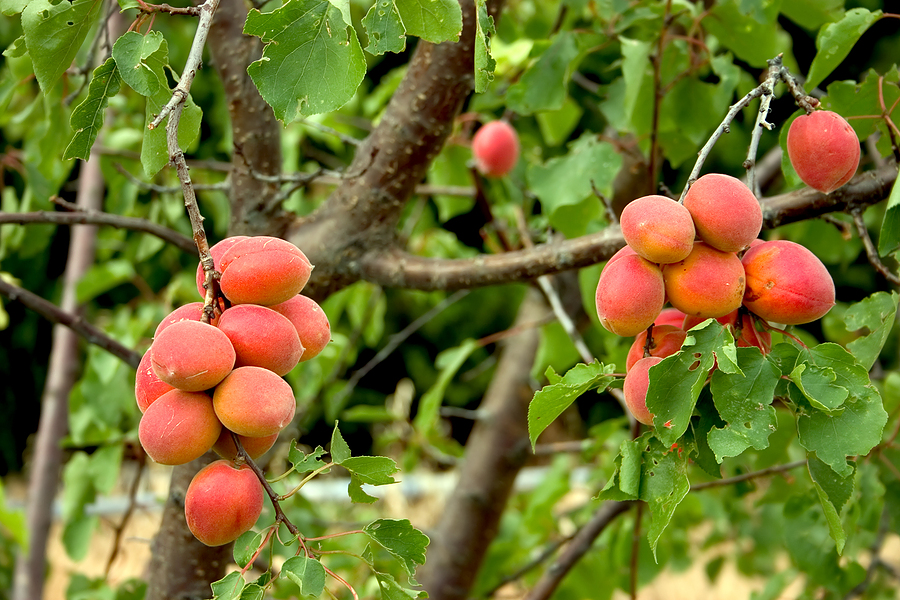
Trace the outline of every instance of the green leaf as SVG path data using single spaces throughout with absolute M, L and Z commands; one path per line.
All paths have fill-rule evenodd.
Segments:
M 248 565 L 259 548 L 262 542 L 262 534 L 251 530 L 241 534 L 234 543 L 233 550 L 233 555 L 235 563 L 242 568 Z
M 893 184 L 888 200 L 887 205 L 878 240 L 878 251 L 880 256 L 886 256 L 900 248 L 900 175 Z
M 70 118 L 70 124 L 74 131 L 75 135 L 64 152 L 63 159 L 79 158 L 86 161 L 89 157 L 90 151 L 104 122 L 104 115 L 109 99 L 118 93 L 121 82 L 114 59 L 110 58 L 94 70 L 89 88 L 88 95 L 74 110 Z
M 846 461 L 847 456 L 867 455 L 881 440 L 882 433 L 887 420 L 887 414 L 883 408 L 880 395 L 874 387 L 869 387 L 864 394 L 848 399 L 843 406 L 844 410 L 838 414 L 834 414 L 816 411 L 811 414 L 801 414 L 798 419 L 799 440 L 802 446 L 815 454 L 839 475 L 846 478 L 854 470 Z
M 352 456 L 349 446 L 344 439 L 341 434 L 338 427 L 338 423 L 335 423 L 335 427 L 332 435 L 330 448 L 331 460 L 337 464 L 341 464 Z
M 288 459 L 292 464 L 296 472 L 300 473 L 304 473 L 312 471 L 324 466 L 325 462 L 320 458 L 327 453 L 321 446 L 317 446 L 313 452 L 309 454 L 302 452 L 297 446 L 297 441 L 292 439 L 289 451 Z
M 687 455 L 681 455 L 676 451 L 672 451 L 651 439 L 650 448 L 643 455 L 643 467 L 641 481 L 640 498 L 648 504 L 651 520 L 647 535 L 655 559 L 657 545 L 660 537 L 670 521 L 675 510 L 691 489 L 687 473 Z
M 376 0 L 362 20 L 362 24 L 365 28 L 368 38 L 368 43 L 365 49 L 369 53 L 377 56 L 389 52 L 400 53 L 406 48 L 406 30 L 402 20 L 397 2 L 390 0 Z
M 72 560 L 77 561 L 83 560 L 87 555 L 90 548 L 93 535 L 99 523 L 99 518 L 95 516 L 89 516 L 81 515 L 73 519 L 66 521 L 62 533 L 62 540 L 67 554 Z
M 868 331 L 868 333 L 848 343 L 847 347 L 861 366 L 868 370 L 872 368 L 889 336 L 896 317 L 900 295 L 895 291 L 889 294 L 885 292 L 877 292 L 857 303 L 850 306 L 843 315 L 847 331 Z
M 299 116 L 309 116 L 338 109 L 352 98 L 365 74 L 366 65 L 355 30 L 344 21 L 340 10 L 326 0 L 288 0 L 284 5 L 269 13 L 261 13 L 255 9 L 249 11 L 244 28 L 244 34 L 258 36 L 265 44 L 262 58 L 248 66 L 248 72 L 265 100 L 271 105 L 277 118 L 286 124 L 293 121 Z
M 144 96 L 152 96 L 162 91 L 166 93 L 170 90 L 163 70 L 167 66 L 168 56 L 168 44 L 160 31 L 153 31 L 145 35 L 132 31 L 124 34 L 115 42 L 112 52 L 112 56 L 119 69 L 121 79 L 138 93 Z
M 823 26 L 820 30 L 816 40 L 817 53 L 810 67 L 805 87 L 810 90 L 817 86 L 845 59 L 861 36 L 871 25 L 881 18 L 882 10 L 871 12 L 864 8 L 854 8 L 847 11 L 840 21 Z
M 27 47 L 33 61 L 35 76 L 42 90 L 46 93 L 53 87 L 71 65 L 80 48 L 101 12 L 102 3 L 95 0 L 54 1 L 50 0 L 31 0 L 24 8 L 21 19 Z
M 790 36 L 774 22 L 765 22 L 749 18 L 741 11 L 737 0 L 729 0 L 722 2 L 717 2 L 706 17 L 702 21 L 702 25 L 710 34 L 714 35 L 720 44 L 733 52 L 736 56 L 754 67 L 767 68 L 767 60 L 790 48 L 792 44 Z M 793 63 L 793 59 L 787 55 L 786 60 L 789 66 Z M 764 3 L 771 7 L 774 3 Z
M 841 509 L 853 493 L 855 483 L 853 474 L 855 469 L 851 468 L 850 474 L 844 477 L 840 476 L 827 465 L 814 456 L 809 456 L 808 470 L 815 486 L 827 520 L 831 537 L 835 541 L 838 554 L 841 554 L 847 538 L 841 522 Z
M 620 37 L 622 57 L 622 74 L 624 85 L 624 100 L 621 108 L 623 112 L 622 117 L 625 122 L 630 123 L 632 119 L 645 79 L 650 76 L 651 66 L 649 58 L 653 47 L 653 43 L 624 37 Z
M 822 411 L 833 411 L 839 408 L 849 395 L 849 390 L 835 384 L 837 377 L 833 369 L 819 367 L 806 363 L 802 363 L 797 365 L 789 377 L 815 408 Z
M 94 266 L 81 278 L 76 287 L 76 295 L 79 303 L 84 303 L 116 287 L 133 279 L 136 274 L 134 266 L 130 260 L 122 258 L 108 261 Z
M 424 591 L 404 588 L 389 574 L 375 571 L 375 575 L 381 591 L 382 600 L 411 600 L 428 598 L 428 594 Z
M 471 354 L 480 347 L 475 339 L 467 339 L 459 346 L 442 351 L 436 359 L 435 366 L 441 370 L 437 379 L 430 389 L 424 393 L 419 403 L 418 411 L 414 419 L 413 425 L 423 435 L 428 436 L 433 432 L 439 420 L 439 411 L 447 388 L 458 371 Z
M 307 598 L 317 598 L 323 593 L 326 573 L 324 568 L 318 560 L 301 556 L 294 556 L 287 560 L 282 567 L 281 573 L 297 585 L 300 589 L 302 597 Z
M 0 0 L 0 14 L 7 16 L 13 16 L 22 12 L 28 4 L 28 0 Z
M 649 386 L 646 400 L 647 408 L 654 416 L 654 430 L 656 435 L 666 447 L 670 447 L 685 433 L 701 390 L 705 384 L 707 376 L 714 363 L 718 364 L 718 369 L 726 373 L 741 373 L 736 362 L 736 354 L 733 338 L 726 328 L 711 318 L 696 328 L 690 330 L 681 350 L 649 369 Z
M 844 0 L 785 0 L 781 5 L 781 12 L 790 19 L 809 30 L 816 30 L 823 24 L 840 19 L 842 15 Z
M 440 43 L 446 41 L 458 41 L 462 30 L 462 14 L 460 4 L 454 0 L 396 0 L 407 34 L 416 36 L 424 40 L 434 43 Z
M 393 476 L 399 469 L 392 458 L 381 456 L 359 456 L 346 458 L 341 465 L 359 478 L 362 482 L 376 486 L 395 483 Z
M 882 98 L 887 106 L 894 106 L 900 96 L 900 89 L 897 85 L 900 75 L 896 66 L 882 74 L 872 69 L 860 75 L 859 81 L 834 81 L 827 86 L 828 95 L 822 98 L 822 108 L 836 112 L 846 119 L 860 138 L 865 139 L 880 129 L 886 137 L 887 132 L 884 120 L 872 117 L 882 114 L 881 103 Z
M 240 572 L 235 571 L 227 575 L 222 579 L 211 584 L 211 588 L 214 595 L 212 600 L 238 600 L 241 596 L 245 583 Z
M 161 91 L 155 95 L 147 98 L 144 136 L 141 151 L 141 162 L 147 177 L 152 178 L 170 162 L 170 157 L 167 143 L 166 130 L 168 118 L 161 123 L 159 127 L 152 130 L 145 128 L 149 124 L 167 103 L 171 97 L 169 91 Z M 183 151 L 188 148 L 199 138 L 202 111 L 194 102 L 191 96 L 188 96 L 180 118 L 177 138 L 179 146 Z
M 579 55 L 579 49 L 572 32 L 562 31 L 548 48 L 540 54 L 536 62 L 527 69 L 516 83 L 509 87 L 506 98 L 509 109 L 523 115 L 531 115 L 539 111 L 561 109 L 567 97 L 567 83 L 571 64 Z
M 409 576 L 414 577 L 417 566 L 425 563 L 426 558 L 425 551 L 430 541 L 426 535 L 411 525 L 410 520 L 380 519 L 365 526 L 363 530 L 368 537 L 379 544 L 400 560 Z
M 594 389 L 602 391 L 616 379 L 610 375 L 615 372 L 615 365 L 604 365 L 596 361 L 589 364 L 578 364 L 567 372 L 560 381 L 546 386 L 536 392 L 529 406 L 528 413 L 528 424 L 529 436 L 533 449 L 539 435 L 580 396 L 589 390 Z
M 765 358 L 757 348 L 737 348 L 737 357 L 743 373 L 728 373 L 718 370 L 713 371 L 710 389 L 717 411 L 727 425 L 721 428 L 712 427 L 707 436 L 708 443 L 715 455 L 717 462 L 721 464 L 725 457 L 738 456 L 750 446 L 759 451 L 768 447 L 768 438 L 775 429 L 776 421 L 775 409 L 771 405 L 776 387 L 781 375 L 777 367 Z
M 27 48 L 24 34 L 17 38 L 3 51 L 2 56 L 9 58 L 18 58 L 26 55 L 28 51 Z
M 490 53 L 490 38 L 495 32 L 493 17 L 488 14 L 486 0 L 475 0 L 476 10 L 475 67 L 475 93 L 481 93 L 485 92 L 489 84 L 493 81 L 496 64 Z

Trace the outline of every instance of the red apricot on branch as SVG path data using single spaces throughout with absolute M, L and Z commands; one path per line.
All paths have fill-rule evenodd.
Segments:
M 196 538 L 208 546 L 218 546 L 231 542 L 253 527 L 262 512 L 264 497 L 262 486 L 251 468 L 245 465 L 239 467 L 226 460 L 218 460 L 206 466 L 197 473 L 189 485 L 184 498 L 186 523 Z
M 860 158 L 860 147 L 859 140 L 854 130 L 844 118 L 831 111 L 819 110 L 807 115 L 801 115 L 792 122 L 787 135 L 786 143 L 788 155 L 791 163 L 801 180 L 809 186 L 824 193 L 828 193 L 840 187 L 849 181 L 857 171 Z
M 514 128 L 505 121 L 499 120 L 490 122 L 482 126 L 475 134 L 472 141 L 472 150 L 477 169 L 487 177 L 502 177 L 509 173 L 514 167 L 518 159 L 520 149 L 518 136 Z

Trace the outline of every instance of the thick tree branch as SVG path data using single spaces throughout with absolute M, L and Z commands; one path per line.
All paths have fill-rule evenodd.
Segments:
M 435 259 L 419 257 L 395 248 L 382 249 L 377 246 L 359 258 L 359 271 L 362 278 L 386 287 L 396 287 L 426 290 L 448 290 L 496 285 L 589 266 L 607 259 L 625 244 L 618 227 L 610 227 L 600 232 L 568 240 L 540 245 L 533 248 L 493 255 L 486 255 L 471 259 Z M 855 177 L 847 185 L 827 195 L 808 188 L 761 200 L 765 229 L 834 212 L 845 211 L 875 204 L 887 197 L 897 176 L 897 165 L 893 163 Z

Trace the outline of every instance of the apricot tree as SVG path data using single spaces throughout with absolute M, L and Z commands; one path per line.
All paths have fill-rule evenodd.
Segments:
M 882 556 L 885 540 L 899 531 L 897 300 L 898 203 L 898 15 L 837 2 L 531 1 L 318 2 L 150 4 L 140 0 L 0 0 L 4 57 L 0 78 L 3 188 L 0 218 L 0 365 L 4 382 L 0 442 L 6 472 L 24 469 L 30 478 L 26 511 L 0 504 L 0 588 L 17 600 L 41 597 L 52 503 L 62 480 L 62 542 L 72 559 L 84 560 L 102 520 L 92 511 L 124 472 L 133 477 L 130 507 L 116 524 L 105 576 L 73 575 L 67 597 L 249 598 L 301 596 L 487 598 L 505 587 L 533 600 L 551 597 L 609 598 L 617 588 L 634 596 L 662 570 L 702 562 L 713 581 L 726 563 L 768 581 L 760 596 L 775 597 L 790 585 L 799 595 L 892 598 L 897 570 Z M 147 577 L 121 582 L 113 570 L 148 459 L 175 465 Z M 385 513 L 372 488 L 452 467 L 459 477 L 431 523 Z M 305 499 L 312 480 L 342 475 L 349 507 Z M 541 466 L 537 489 L 514 488 L 523 467 Z M 573 505 L 570 490 L 580 486 L 593 499 Z

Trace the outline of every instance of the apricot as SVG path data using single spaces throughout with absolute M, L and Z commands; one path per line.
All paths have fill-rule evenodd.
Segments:
M 823 193 L 828 193 L 840 187 L 849 181 L 857 171 L 861 154 L 859 140 L 854 130 L 844 118 L 831 111 L 819 110 L 807 115 L 801 115 L 792 122 L 787 135 L 786 144 L 789 160 L 802 181 L 809 186 Z
M 653 325 L 651 344 L 649 350 L 651 356 L 665 358 L 679 351 L 686 337 L 685 331 L 679 327 L 672 325 Z M 626 372 L 630 370 L 637 361 L 644 357 L 644 351 L 647 344 L 647 329 L 637 335 L 627 355 L 626 362 Z
M 245 451 L 249 454 L 252 459 L 258 458 L 267 452 L 276 442 L 279 434 L 277 433 L 268 436 L 258 437 L 238 436 Z M 237 448 L 233 440 L 231 431 L 223 427 L 220 436 L 211 449 L 225 459 L 236 460 L 238 456 Z
M 234 365 L 235 353 L 232 343 L 224 333 L 214 326 L 197 321 L 184 320 L 174 323 L 165 328 L 156 338 L 150 348 L 152 368 L 159 379 L 179 389 L 187 391 L 202 391 L 213 387 L 225 378 L 231 371 Z
M 304 295 L 298 295 L 288 301 L 269 307 L 273 310 L 283 315 L 292 323 L 298 334 L 301 343 L 304 349 L 299 362 L 303 362 L 313 358 L 319 354 L 331 340 L 331 333 L 330 324 L 327 316 L 318 303 Z
M 687 329 L 683 327 L 682 328 L 686 315 L 678 309 L 671 307 L 663 309 L 655 320 L 654 323 L 655 326 L 668 325 L 672 325 L 685 330 Z
M 636 420 L 646 425 L 653 425 L 653 416 L 646 407 L 646 397 L 649 386 L 649 369 L 664 359 L 660 357 L 652 356 L 639 359 L 626 374 L 623 391 L 626 405 Z
M 765 320 L 785 324 L 802 324 L 814 321 L 825 315 L 835 303 L 835 289 L 833 281 L 826 267 L 814 254 L 802 245 L 785 240 L 775 240 L 760 244 L 747 251 L 743 257 L 742 262 L 746 273 L 747 285 L 743 303 L 752 312 Z
M 475 134 L 472 141 L 472 150 L 477 169 L 484 175 L 488 177 L 502 177 L 509 173 L 516 165 L 520 151 L 518 135 L 515 129 L 506 121 L 499 120 L 490 122 L 482 126 Z
M 685 259 L 692 249 L 695 236 L 695 229 L 691 214 L 684 206 L 662 195 L 649 195 L 637 199 L 629 203 L 621 213 L 620 222 L 622 233 L 628 245 L 639 255 L 652 262 L 662 264 L 676 262 Z
M 239 434 L 251 437 L 262 437 L 276 434 L 290 422 L 294 415 L 296 404 L 292 389 L 287 382 L 270 370 L 253 366 L 245 366 L 234 369 L 215 389 L 213 395 L 213 405 L 218 418 L 226 428 Z
M 246 465 L 237 466 L 226 460 L 217 460 L 200 470 L 191 481 L 185 494 L 184 501 L 186 522 L 190 530 L 197 539 L 208 546 L 220 546 L 236 540 L 239 536 L 252 528 L 262 512 L 264 497 L 262 486 L 252 469 Z
M 624 337 L 628 337 L 636 335 L 650 326 L 661 312 L 665 299 L 665 289 L 662 273 L 657 265 L 636 255 L 625 255 L 612 262 L 607 263 L 600 275 L 595 297 L 597 313 L 603 327 L 611 332 Z
M 700 239 L 716 249 L 726 252 L 738 252 L 747 248 L 760 233 L 763 220 L 761 208 L 757 199 L 747 186 L 738 179 L 725 174 L 711 173 L 700 177 L 690 187 L 684 199 L 684 205 L 692 216 L 697 233 Z
M 176 465 L 183 464 L 200 457 L 211 448 L 221 434 L 221 425 L 213 409 L 212 399 L 206 393 L 188 392 L 176 389 L 162 395 L 148 406 L 139 423 L 139 439 L 148 456 L 158 463 L 166 465 Z
M 236 356 L 235 367 L 256 366 L 268 369 L 279 375 L 284 375 L 293 369 L 299 362 L 304 350 L 296 329 L 288 318 L 276 311 L 266 307 L 252 304 L 233 305 L 222 313 L 218 321 L 218 328 L 224 332 L 233 345 Z
M 239 241 L 225 251 L 221 259 L 221 272 L 220 287 L 223 294 L 234 304 L 257 304 L 267 306 L 280 303 L 288 300 L 300 292 L 310 277 L 312 266 L 305 254 L 293 244 L 279 238 L 264 236 L 255 236 Z
M 186 320 L 195 321 L 201 321 L 204 303 L 202 302 L 192 302 L 184 305 L 175 309 L 159 323 L 154 333 L 154 338 L 158 336 L 161 332 L 169 326 L 175 323 Z M 217 320 L 214 320 L 209 323 L 215 325 Z
M 220 264 L 221 259 L 225 252 L 237 243 L 241 241 L 249 238 L 249 236 L 232 236 L 219 241 L 210 248 L 210 253 L 214 263 L 215 268 L 221 272 Z M 201 298 L 205 298 L 206 292 L 204 286 L 205 278 L 205 274 L 202 263 L 198 263 L 196 275 L 197 288 Z
M 136 372 L 135 385 L 135 395 L 137 404 L 141 412 L 144 413 L 149 405 L 162 395 L 169 391 L 177 389 L 158 378 L 152 368 L 149 348 L 142 357 Z
M 703 318 L 717 318 L 732 312 L 740 306 L 744 295 L 745 281 L 744 270 L 740 260 L 735 253 L 720 251 L 702 242 L 696 242 L 690 255 L 680 262 L 662 266 L 666 292 L 669 302 L 676 308 L 688 315 Z

